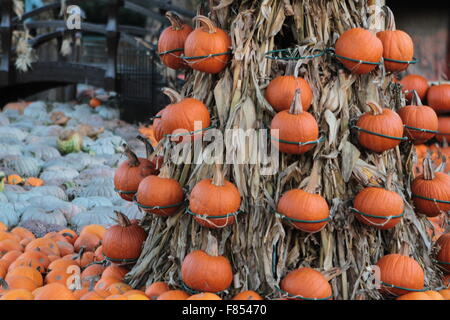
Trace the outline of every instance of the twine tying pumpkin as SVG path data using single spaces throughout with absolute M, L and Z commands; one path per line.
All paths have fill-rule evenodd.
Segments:
M 133 197 L 133 202 L 139 207 L 144 209 L 155 210 L 166 209 L 171 208 L 178 207 L 182 205 L 187 201 L 185 200 L 184 200 L 181 202 L 175 204 L 163 206 L 147 206 L 139 203 L 137 200 L 136 196 Z
M 184 136 L 188 136 L 194 135 L 201 132 L 207 131 L 216 127 L 213 125 L 209 126 L 211 127 L 203 128 L 198 130 L 187 132 L 180 133 L 174 134 L 165 134 L 165 137 L 174 138 Z
M 304 220 L 292 218 L 285 215 L 276 211 L 274 211 L 275 215 L 279 218 L 290 221 L 301 223 L 319 223 L 328 221 L 332 220 L 330 216 L 326 218 L 318 220 Z
M 330 296 L 323 298 L 312 298 L 304 297 L 300 295 L 294 295 L 287 292 L 281 289 L 279 286 L 275 285 L 275 289 L 276 289 L 282 293 L 282 297 L 284 298 L 287 297 L 297 299 L 315 301 L 325 300 L 329 300 L 334 296 Z
M 393 219 L 398 218 L 400 218 L 404 216 L 404 212 L 398 215 L 385 216 L 381 216 L 369 214 L 365 213 L 360 211 L 355 208 L 350 208 L 350 210 L 358 214 L 360 214 L 363 219 L 369 224 L 370 224 L 383 227 Z M 376 223 L 371 220 L 367 219 L 366 217 L 386 220 L 385 222 L 381 223 Z
M 204 214 L 198 214 L 193 212 L 188 208 L 186 208 L 186 213 L 187 213 L 200 219 L 203 220 L 209 224 L 210 224 L 217 228 L 223 228 L 227 226 L 228 226 L 228 222 L 230 217 L 239 215 L 239 214 L 244 212 L 239 209 L 238 211 L 224 215 L 216 216 L 212 216 Z M 214 222 L 210 221 L 215 219 L 226 219 L 226 220 L 224 225 L 216 225 Z
M 405 141 L 409 139 L 406 137 L 398 137 L 390 136 L 375 132 L 364 129 L 357 126 L 351 126 L 352 129 L 355 129 L 362 132 L 378 136 L 385 138 L 396 140 Z
M 319 139 L 313 141 L 303 142 L 290 141 L 277 138 L 276 138 L 272 136 L 271 135 L 271 139 L 275 141 L 281 142 L 282 143 L 291 144 L 295 145 L 302 146 L 313 144 L 317 144 L 322 142 L 326 139 L 324 137 L 320 137 Z

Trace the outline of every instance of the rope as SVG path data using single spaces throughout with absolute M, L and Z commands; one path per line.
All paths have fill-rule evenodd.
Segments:
M 227 218 L 232 216 L 236 216 L 241 213 L 243 213 L 240 209 L 237 211 L 229 214 L 217 216 L 211 216 L 204 214 L 198 214 L 193 212 L 188 208 L 187 207 L 186 212 L 189 214 L 193 216 L 196 216 L 200 218 L 209 219 L 220 219 Z
M 428 290 L 426 288 L 420 289 L 412 289 L 406 288 L 399 286 L 394 285 L 386 283 L 382 281 L 381 282 L 382 284 L 389 287 L 403 290 L 407 291 L 416 292 L 423 292 Z
M 325 300 L 329 300 L 333 297 L 332 295 L 324 298 L 311 298 L 305 297 L 298 295 L 293 295 L 283 290 L 278 286 L 276 284 L 275 288 L 279 291 L 291 298 L 299 299 L 303 300 L 316 301 Z
M 115 188 L 114 187 L 114 191 L 121 194 L 126 194 L 124 195 L 129 194 L 134 194 L 138 191 L 125 191 L 119 190 Z
M 438 260 L 434 260 L 439 264 L 450 265 L 450 262 L 446 262 Z
M 380 216 L 368 214 L 360 211 L 354 208 L 350 208 L 351 210 L 361 215 L 372 218 L 383 219 L 392 220 L 390 219 L 400 218 L 404 216 L 404 212 L 403 211 L 400 215 L 388 216 Z
M 408 129 L 422 132 L 431 133 L 437 134 L 438 132 L 439 131 L 433 130 L 424 129 L 420 128 L 417 128 L 406 125 L 403 126 Z
M 414 194 L 412 194 L 412 197 L 415 197 L 426 200 L 437 202 L 439 203 L 450 204 L 450 201 L 436 199 L 430 198 L 427 197 Z
M 328 48 L 324 50 L 329 54 L 336 57 L 354 62 L 356 62 L 359 64 L 364 64 L 377 65 L 381 65 L 382 62 L 375 62 L 360 60 L 347 57 L 336 54 L 333 48 Z
M 184 48 L 178 48 L 176 49 L 168 50 L 157 54 L 159 55 L 159 56 L 172 53 L 177 52 L 183 52 L 184 50 Z M 178 55 L 177 57 L 179 57 Z
M 329 216 L 326 218 L 318 220 L 304 220 L 292 218 L 280 213 L 275 211 L 275 214 L 282 219 L 300 223 L 318 223 L 325 222 L 331 220 L 331 217 Z
M 317 144 L 322 142 L 324 141 L 324 137 L 322 137 L 314 141 L 303 142 L 299 142 L 284 140 L 283 139 L 275 138 L 272 136 L 271 135 L 271 139 L 275 141 L 277 141 L 283 143 L 296 145 L 301 146 L 313 144 Z
M 370 131 L 356 126 L 354 126 L 350 127 L 356 129 L 359 131 L 371 134 L 385 138 L 396 140 L 405 141 L 409 139 L 406 137 L 398 137 L 390 136 L 382 134 L 375 132 Z
M 409 64 L 415 64 L 420 60 L 417 58 L 413 57 L 413 60 L 411 61 L 405 61 L 393 59 L 388 58 L 384 58 L 385 61 L 400 63 Z
M 103 255 L 105 258 L 107 260 L 114 263 L 127 264 L 129 264 L 136 263 L 138 259 L 137 258 L 131 259 L 116 259 L 108 257 L 107 256 L 103 254 Z
M 213 125 L 209 127 L 193 131 L 187 132 L 176 134 L 165 134 L 165 136 L 170 138 L 184 136 L 190 135 L 194 135 L 194 134 L 209 130 L 215 127 Z
M 230 51 L 227 52 L 219 53 L 215 54 L 211 54 L 202 56 L 197 56 L 191 57 L 183 56 L 182 59 L 185 60 L 203 59 L 205 59 L 217 56 L 226 55 L 233 53 Z

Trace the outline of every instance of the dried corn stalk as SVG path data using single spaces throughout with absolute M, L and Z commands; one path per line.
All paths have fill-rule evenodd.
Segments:
M 275 287 L 288 271 L 301 266 L 308 266 L 334 275 L 331 282 L 335 299 L 381 299 L 378 291 L 370 286 L 367 269 L 383 255 L 398 252 L 401 242 L 406 241 L 413 248 L 412 255 L 426 271 L 426 287 L 440 286 L 440 275 L 430 258 L 432 243 L 426 231 L 428 220 L 413 213 L 411 205 L 407 205 L 404 217 L 394 230 L 380 231 L 356 222 L 349 208 L 356 193 L 367 185 L 383 185 L 388 171 L 395 171 L 393 180 L 396 190 L 409 203 L 413 153 L 409 144 L 379 155 L 360 150 L 349 125 L 366 111 L 365 102 L 369 99 L 376 99 L 386 106 L 395 109 L 399 108 L 403 98 L 399 88 L 391 84 L 392 75 L 385 76 L 383 67 L 369 75 L 356 76 L 344 71 L 338 62 L 328 55 L 317 58 L 286 63 L 276 62 L 265 57 L 267 51 L 297 45 L 301 54 L 311 54 L 313 50 L 332 47 L 341 33 L 350 28 L 360 26 L 365 28 L 383 25 L 384 17 L 372 16 L 380 13 L 369 8 L 368 1 L 336 0 L 276 0 L 248 1 L 209 1 L 213 9 L 209 15 L 222 28 L 230 32 L 233 43 L 233 60 L 227 69 L 217 77 L 193 71 L 188 77 L 182 93 L 204 101 L 209 107 L 217 127 L 223 130 L 230 128 L 252 129 L 267 128 L 275 112 L 264 98 L 264 89 L 272 78 L 279 74 L 298 74 L 307 79 L 314 91 L 314 102 L 310 111 L 319 122 L 321 133 L 328 139 L 303 156 L 281 155 L 277 175 L 260 175 L 261 163 L 240 165 L 234 164 L 225 166 L 227 177 L 237 185 L 242 195 L 245 214 L 238 217 L 237 223 L 231 227 L 210 231 L 218 239 L 220 252 L 230 258 L 236 275 L 228 297 L 242 290 L 250 289 L 261 293 L 269 299 L 280 296 Z M 135 288 L 161 279 L 176 287 L 180 286 L 180 265 L 185 255 L 193 249 L 205 249 L 209 231 L 199 226 L 190 216 L 182 212 L 168 219 L 147 217 L 143 224 L 149 232 L 142 256 L 127 278 Z M 293 229 L 274 215 L 273 210 L 282 193 L 292 188 L 306 185 L 314 161 L 320 161 L 321 193 L 330 203 L 332 219 L 320 233 L 310 235 Z M 187 164 L 176 166 L 176 178 L 190 190 L 200 179 L 211 176 L 211 166 L 206 164 Z M 252 152 L 241 138 L 225 142 L 226 153 L 235 159 Z M 166 153 L 171 143 L 165 142 Z

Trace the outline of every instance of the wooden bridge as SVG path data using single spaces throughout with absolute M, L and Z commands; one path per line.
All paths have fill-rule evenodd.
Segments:
M 1 19 L 0 24 L 0 106 L 9 101 L 16 100 L 52 88 L 70 84 L 83 83 L 103 88 L 108 91 L 114 91 L 126 99 L 131 91 L 133 75 L 128 73 L 133 69 L 132 73 L 139 69 L 139 79 L 146 79 L 146 83 L 140 85 L 148 87 L 140 98 L 134 91 L 134 97 L 128 97 L 132 100 L 136 99 L 153 107 L 154 110 L 146 110 L 147 115 L 157 112 L 155 97 L 148 95 L 151 88 L 164 85 L 161 81 L 161 76 L 154 76 L 156 72 L 153 60 L 156 56 L 154 50 L 145 49 L 136 41 L 136 37 L 143 38 L 148 32 L 144 28 L 118 24 L 119 9 L 125 8 L 159 21 L 164 25 L 169 24 L 163 13 L 169 10 L 174 11 L 187 18 L 191 18 L 195 15 L 188 10 L 170 5 L 170 1 L 146 0 L 99 0 L 106 4 L 108 9 L 107 23 L 103 25 L 81 21 L 80 29 L 68 30 L 66 20 L 27 21 L 31 18 L 35 18 L 45 12 L 61 9 L 61 2 L 57 1 L 23 14 L 20 18 L 13 13 L 13 0 L 0 0 Z M 104 61 L 100 63 L 91 63 L 76 61 L 72 61 L 58 53 L 57 61 L 39 61 L 32 63 L 31 68 L 25 72 L 17 70 L 14 64 L 16 49 L 13 45 L 13 31 L 21 31 L 26 28 L 30 30 L 52 30 L 45 33 L 39 32 L 29 43 L 32 48 L 36 49 L 52 40 L 57 38 L 58 52 L 65 36 L 77 34 L 94 34 L 104 36 L 106 45 Z M 128 48 L 137 48 L 140 53 L 145 55 L 143 59 L 125 59 L 136 61 L 143 61 L 143 65 L 126 66 L 120 58 L 119 43 L 126 43 Z M 65 0 L 65 6 L 77 5 L 93 0 Z M 162 9 L 157 13 L 149 8 L 157 8 Z M 151 83 L 155 78 L 160 83 Z

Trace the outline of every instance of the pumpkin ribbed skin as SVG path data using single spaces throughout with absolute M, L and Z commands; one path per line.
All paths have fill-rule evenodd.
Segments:
M 206 215 L 210 217 L 225 215 L 236 212 L 239 210 L 241 203 L 241 199 L 239 191 L 234 184 L 224 179 L 224 185 L 220 186 L 214 185 L 212 179 L 204 179 L 197 183 L 192 190 L 189 197 L 189 209 L 193 212 L 199 215 Z M 220 228 L 228 226 L 235 222 L 235 216 L 231 216 L 224 218 L 210 219 L 208 220 L 194 215 L 194 219 L 200 224 L 205 227 L 212 228 Z
M 435 112 L 431 107 L 427 106 L 419 106 L 409 105 L 399 109 L 398 113 L 404 124 L 411 127 L 421 129 L 425 129 L 433 131 L 438 131 L 438 118 Z M 421 144 L 434 137 L 436 133 L 423 132 L 416 130 L 410 129 L 405 127 L 404 131 L 407 137 L 413 140 L 415 144 Z
M 38 287 L 39 285 L 39 287 L 43 285 L 43 278 L 40 272 L 33 268 L 28 266 L 20 266 L 8 271 L 8 273 L 5 279 L 7 281 L 12 277 L 17 276 L 21 276 L 29 278 L 35 282 Z
M 427 93 L 427 101 L 430 106 L 439 114 L 446 113 L 450 112 L 450 84 L 442 84 L 438 85 L 434 85 L 430 87 Z
M 201 293 L 193 295 L 186 299 L 187 300 L 223 300 L 217 295 L 212 293 L 206 292 L 202 293 Z
M 187 286 L 195 290 L 205 292 L 219 292 L 225 290 L 231 285 L 233 277 L 231 264 L 227 258 L 223 256 L 212 256 L 201 250 L 195 250 L 190 253 L 184 258 L 181 269 L 182 280 Z
M 157 206 L 162 207 L 174 205 L 182 202 L 184 198 L 184 192 L 181 186 L 177 180 L 170 178 L 166 178 L 155 176 L 148 176 L 140 183 L 136 197 L 139 204 L 149 207 L 153 207 Z M 144 212 L 152 213 L 159 216 L 164 216 L 166 217 L 172 215 L 178 211 L 181 205 L 180 206 L 161 209 L 149 209 L 143 208 Z
M 298 189 L 286 191 L 280 199 L 277 206 L 277 212 L 278 212 L 290 218 L 301 220 L 308 220 L 315 221 L 325 219 L 329 216 L 329 207 L 325 199 L 320 194 L 314 194 Z M 316 223 L 305 223 L 290 221 L 294 227 L 305 232 L 319 232 L 327 223 L 327 221 Z
M 51 283 L 53 284 L 48 284 L 40 289 L 38 292 L 35 296 L 35 300 L 76 300 L 76 298 L 75 298 L 70 290 L 66 288 L 66 286 L 59 283 Z
M 429 295 L 424 292 L 409 292 L 411 293 L 407 293 L 396 298 L 396 300 L 433 300 Z
M 202 129 L 205 129 L 209 127 L 211 123 L 209 110 L 207 108 L 201 101 L 193 98 L 185 98 L 177 103 L 171 104 L 167 106 L 161 116 L 161 130 L 158 136 L 172 134 L 187 134 L 187 132 L 191 132 Z M 175 138 L 178 141 L 192 141 L 201 138 L 204 132 L 193 133 L 193 134 Z M 197 121 L 201 125 L 198 127 L 194 126 Z
M 183 49 L 183 50 L 160 55 L 160 58 L 163 64 L 170 68 L 177 70 L 183 68 L 187 68 L 186 63 L 179 57 L 184 54 L 184 44 L 188 36 L 193 30 L 190 26 L 186 24 L 182 24 L 180 20 L 174 17 L 173 18 L 168 16 L 169 19 L 172 23 L 172 25 L 164 29 L 160 35 L 158 42 L 158 52 L 161 53 L 173 50 L 179 49 Z
M 406 76 L 401 80 L 400 79 L 400 83 L 402 86 L 402 91 L 409 91 L 405 96 L 408 101 L 411 101 L 413 95 L 412 94 L 412 90 L 416 90 L 421 100 L 423 100 L 426 96 L 429 87 L 428 80 L 422 76 L 420 75 L 414 74 L 410 74 Z
M 130 160 L 126 160 L 120 164 L 115 172 L 114 179 L 114 185 L 116 189 L 122 191 L 127 192 L 125 193 L 119 193 L 120 197 L 128 201 L 133 201 L 134 193 L 127 193 L 129 192 L 136 192 L 141 181 L 146 177 L 153 174 L 157 174 L 154 164 L 148 160 L 144 158 L 138 158 L 138 165 L 133 164 Z
M 296 89 L 300 89 L 302 94 L 301 97 L 301 103 L 304 111 L 306 111 L 310 108 L 313 98 L 313 94 L 312 90 L 310 86 L 306 80 L 300 77 L 288 76 L 278 76 L 270 82 L 266 89 L 265 96 L 266 99 L 273 108 L 278 112 L 289 109 L 294 98 L 295 92 Z
M 436 172 L 433 180 L 426 180 L 423 173 L 414 179 L 411 185 L 411 190 L 413 195 L 417 195 L 428 198 L 446 201 L 450 201 L 450 176 L 441 172 Z M 436 202 L 415 197 L 412 197 L 416 212 L 418 212 L 426 215 L 429 217 L 433 217 L 437 216 L 443 212 L 446 212 L 450 210 L 450 204 Z
M 439 117 L 438 118 L 438 133 L 436 134 L 436 138 L 439 142 L 443 142 L 445 138 L 446 142 L 450 142 L 450 117 L 445 117 L 441 116 Z
M 102 250 L 105 257 L 116 260 L 135 259 L 139 258 L 142 248 L 143 243 L 147 237 L 145 230 L 137 224 L 131 224 L 127 218 L 122 213 L 120 216 L 124 221 L 117 225 L 112 226 L 108 228 L 103 238 Z
M 370 62 L 380 62 L 383 54 L 383 45 L 380 39 L 379 39 L 369 31 L 361 28 L 355 28 L 345 31 L 336 42 L 335 49 L 336 54 L 349 58 Z M 341 58 L 337 59 L 349 70 L 353 73 L 360 74 L 364 74 L 368 73 L 377 67 L 377 65 L 367 64 L 362 64 Z
M 381 41 L 383 45 L 383 58 L 404 61 L 412 61 L 413 58 L 414 48 L 413 42 L 411 38 L 406 32 L 399 30 L 386 30 L 377 33 L 377 36 Z M 408 68 L 409 64 L 407 63 L 401 63 L 384 60 L 384 65 L 386 70 L 395 72 L 402 71 Z
M 279 130 L 279 134 L 278 139 L 294 142 L 305 142 L 316 141 L 319 136 L 319 128 L 316 120 L 310 113 L 306 112 L 295 114 L 290 113 L 289 110 L 285 110 L 276 114 L 272 121 L 270 126 L 271 130 L 271 136 L 276 138 L 275 130 Z M 280 142 L 272 141 L 281 152 L 289 154 L 303 154 L 314 148 L 315 144 L 304 145 L 302 146 Z
M 13 289 L 15 290 L 10 290 L 3 295 L 2 296 L 0 299 L 1 300 L 34 300 L 34 297 L 30 291 L 23 289 Z
M 437 244 L 440 248 L 437 254 L 437 260 L 442 263 L 438 264 L 447 272 L 445 273 L 450 273 L 450 233 L 446 233 L 441 236 L 440 237 L 437 241 Z
M 285 276 L 281 282 L 280 289 L 292 295 L 310 299 L 324 299 L 332 296 L 332 289 L 329 283 L 325 277 L 319 272 L 313 269 L 309 268 L 300 268 L 290 272 Z M 287 297 L 290 299 L 296 299 L 291 297 Z
M 232 300 L 264 300 L 259 294 L 254 291 L 250 290 L 248 290 L 237 294 L 237 295 L 232 298 Z
M 192 57 L 207 56 L 211 54 L 215 54 L 224 53 L 230 51 L 231 43 L 231 37 L 221 29 L 216 27 L 211 22 L 211 29 L 207 26 L 201 26 L 190 33 L 186 40 L 184 45 L 186 57 Z M 207 58 L 189 60 L 188 64 L 192 69 L 212 74 L 216 74 L 222 71 L 228 63 L 230 59 L 230 54 L 226 54 Z M 210 23 L 209 19 L 201 19 Z
M 418 262 L 407 256 L 399 254 L 389 254 L 382 257 L 376 264 L 380 269 L 380 273 L 381 281 L 387 284 L 409 289 L 420 290 L 424 288 L 424 272 Z M 409 291 L 397 288 L 393 288 L 385 286 L 382 286 L 381 290 L 383 291 L 397 296 L 409 293 Z
M 189 294 L 184 291 L 180 290 L 169 290 L 160 294 L 156 300 L 185 300 L 189 298 Z
M 145 291 L 145 295 L 150 299 L 152 300 L 156 300 L 161 294 L 170 290 L 169 286 L 164 282 L 155 282 L 148 286 Z
M 391 216 L 397 216 L 403 213 L 404 209 L 404 202 L 400 195 L 393 191 L 387 190 L 383 188 L 375 187 L 368 187 L 359 192 L 354 199 L 354 208 L 361 212 L 369 215 L 382 216 L 386 217 Z M 355 213 L 356 218 L 361 222 L 367 225 L 375 227 L 382 230 L 390 229 L 400 222 L 401 218 L 394 218 L 389 220 L 364 216 L 358 213 Z
M 397 113 L 384 107 L 381 114 L 373 114 L 373 112 L 368 112 L 361 116 L 356 125 L 360 128 L 373 132 L 393 137 L 402 138 L 404 129 L 402 120 Z M 364 147 L 375 152 L 382 152 L 394 148 L 400 144 L 400 140 L 393 139 L 377 136 L 366 132 L 358 131 L 358 142 Z

